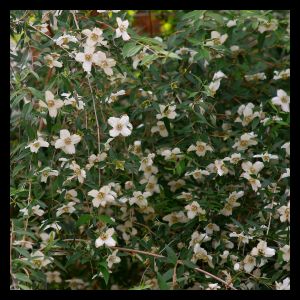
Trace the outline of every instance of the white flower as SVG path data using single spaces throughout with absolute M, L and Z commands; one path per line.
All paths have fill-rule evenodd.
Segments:
M 242 165 L 241 164 L 243 170 L 249 174 L 259 175 L 257 174 L 264 168 L 264 164 L 262 162 L 258 161 L 253 164 L 249 161 L 245 161 L 247 162 L 243 162 Z
M 165 125 L 163 121 L 157 121 L 157 123 L 155 127 L 154 125 L 151 129 L 151 133 L 154 133 L 159 132 L 160 136 L 165 137 L 167 137 L 169 135 Z
M 264 33 L 266 31 L 273 31 L 277 30 L 278 26 L 278 21 L 275 19 L 271 19 L 273 20 L 267 21 L 263 20 L 260 24 L 258 28 L 258 30 L 260 33 Z
M 31 262 L 33 266 L 34 269 L 41 269 L 41 268 L 46 266 L 51 263 L 53 259 L 52 258 L 50 259 L 45 258 L 45 256 L 40 250 L 34 251 L 36 252 L 31 253 Z M 27 258 L 26 260 L 28 260 Z
M 223 160 L 215 160 L 214 164 L 216 169 L 217 174 L 220 176 L 226 175 L 229 171 L 227 167 L 225 165 Z
M 95 47 L 84 46 L 84 52 L 80 52 L 76 54 L 75 59 L 76 61 L 81 62 L 84 70 L 85 71 L 88 73 L 92 72 L 91 71 L 92 64 L 97 62 L 98 60 L 98 56 L 95 52 L 94 54 L 95 48 Z
M 230 28 L 233 27 L 237 25 L 237 20 L 229 20 L 226 25 L 229 29 Z
M 160 114 L 157 114 L 156 117 L 159 120 L 165 117 L 169 119 L 175 119 L 177 115 L 176 111 L 175 113 L 176 105 L 165 105 L 159 104 L 160 112 Z
M 194 170 L 195 171 L 185 173 L 185 176 L 189 176 L 192 175 L 194 179 L 196 179 L 198 181 L 203 179 L 204 178 L 203 175 L 206 176 L 208 176 L 210 173 L 208 171 L 199 169 L 198 169 Z
M 187 183 L 184 180 L 180 179 L 177 180 L 175 180 L 168 182 L 168 184 L 170 187 L 171 192 L 175 192 L 178 188 L 179 189 Z
M 116 231 L 112 228 L 110 228 L 105 231 L 107 232 L 102 232 L 99 237 L 99 238 L 96 239 L 95 244 L 96 248 L 98 248 L 104 245 L 107 245 L 109 247 L 115 246 L 116 244 L 116 242 L 112 237 L 115 232 Z
M 94 207 L 99 207 L 99 205 L 105 207 L 107 202 L 112 203 L 118 195 L 113 191 L 111 190 L 111 186 L 107 185 L 102 187 L 101 187 L 99 191 L 98 191 L 94 189 L 88 192 L 88 195 L 92 197 L 94 197 L 93 198 L 92 202 Z
M 234 53 L 239 51 L 240 49 L 241 48 L 237 45 L 232 45 L 230 48 L 230 50 Z
M 243 266 L 246 273 L 251 273 L 254 268 L 256 265 L 256 258 L 250 255 L 248 255 L 244 258 L 243 262 L 244 264 Z
M 210 94 L 211 97 L 214 97 L 215 94 L 218 89 L 219 89 L 221 80 L 224 78 L 228 78 L 227 77 L 222 71 L 219 71 L 214 74 L 212 81 L 209 85 L 208 87 Z
M 147 157 L 143 157 L 141 161 L 141 164 L 139 168 L 139 171 L 145 171 L 145 169 L 149 166 L 153 165 L 153 160 L 155 157 L 155 153 L 149 153 Z M 140 143 L 138 143 L 139 145 L 140 147 Z
M 258 142 L 254 139 L 258 136 L 252 132 L 248 133 L 246 133 L 242 135 L 238 141 L 231 147 L 236 148 L 237 148 L 238 151 L 242 150 L 246 150 L 249 147 L 253 145 L 257 145 Z
M 142 59 L 147 55 L 146 53 L 147 49 L 145 46 L 142 51 L 141 51 L 136 55 L 132 57 L 133 63 L 133 69 L 137 69 L 137 67 L 140 61 L 144 60 Z
M 254 256 L 258 256 L 271 257 L 275 255 L 275 250 L 272 248 L 267 247 L 267 242 L 262 240 L 260 240 L 256 247 L 254 247 L 251 251 L 251 255 Z
M 83 101 L 79 100 L 78 101 L 73 97 L 70 98 L 71 93 L 64 93 L 60 95 L 64 97 L 65 97 L 64 104 L 65 106 L 69 105 L 73 105 L 71 106 L 74 107 L 78 110 L 83 110 L 85 105 L 85 103 Z M 78 96 L 77 96 L 78 98 L 80 97 Z
M 289 262 L 290 260 L 290 247 L 289 245 L 285 245 L 279 249 L 283 254 L 282 257 L 284 261 Z
M 55 67 L 60 68 L 64 65 L 62 63 L 57 60 L 60 56 L 61 55 L 54 53 L 50 53 L 52 54 L 47 54 L 44 58 L 44 60 L 46 64 L 49 68 L 53 68 Z
M 290 76 L 290 68 L 287 69 L 279 72 L 278 71 L 274 71 L 274 75 L 273 79 L 276 80 L 282 79 L 285 80 L 289 78 Z
M 176 223 L 186 223 L 188 220 L 183 211 L 178 211 L 180 212 L 173 212 L 163 217 L 163 220 L 169 223 L 168 225 L 171 226 Z
M 60 272 L 56 271 L 50 272 L 52 271 L 45 272 L 46 276 L 47 283 L 53 283 L 51 282 L 60 283 L 62 282 L 62 280 L 60 276 Z
M 277 209 L 277 210 L 280 215 L 280 221 L 282 222 L 286 222 L 286 221 L 290 222 L 290 201 L 289 201 L 287 206 L 285 205 L 284 205 Z
M 253 190 L 253 191 L 257 192 L 258 188 L 262 187 L 261 186 L 261 184 L 259 180 L 257 179 L 255 179 L 249 175 L 250 174 L 245 172 L 241 174 L 241 178 L 242 177 L 248 180 L 249 184 L 250 183 Z
M 228 34 L 221 35 L 220 33 L 216 31 L 212 31 L 211 34 L 211 40 L 207 41 L 206 44 L 208 46 L 222 45 L 227 39 L 228 38 Z
M 205 290 L 217 290 L 221 288 L 218 283 L 209 283 L 208 286 L 209 287 Z
M 108 96 L 105 100 L 105 102 L 110 103 L 114 103 L 117 99 L 118 96 L 124 95 L 126 94 L 125 90 L 121 90 L 116 93 L 112 93 L 109 98 Z
M 214 231 L 220 231 L 220 227 L 216 224 L 214 223 L 210 223 L 208 224 L 203 228 L 206 230 L 206 234 L 211 235 L 212 235 Z
M 145 189 L 147 191 L 151 193 L 152 195 L 155 191 L 155 193 L 160 193 L 160 189 L 158 184 L 157 183 L 158 178 L 153 175 L 152 174 L 149 178 L 145 178 L 140 181 L 140 185 L 141 184 L 147 183 Z
M 193 247 L 197 244 L 199 244 L 209 241 L 211 241 L 211 237 L 210 237 L 205 233 L 200 233 L 197 231 L 193 232 L 193 233 L 191 237 L 191 240 L 189 244 L 189 248 L 192 247 Z
M 85 170 L 80 168 L 80 166 L 75 162 L 77 161 L 72 161 L 71 166 L 70 164 L 69 168 L 74 171 L 74 175 L 70 177 L 67 178 L 67 182 L 68 181 L 72 179 L 77 177 L 78 181 L 81 183 L 83 183 L 85 178 L 86 178 L 86 172 Z
M 243 232 L 238 234 L 239 233 L 233 232 L 229 234 L 229 237 L 237 237 L 238 239 L 238 249 L 240 244 L 241 243 L 245 244 L 249 243 L 249 240 L 252 239 L 253 239 L 253 237 L 246 235 L 243 234 Z
M 76 202 L 70 202 L 66 205 L 63 205 L 63 206 L 57 209 L 56 215 L 57 217 L 65 213 L 67 213 L 72 214 L 76 209 L 75 210 L 74 205 L 76 205 Z
M 200 244 L 196 244 L 194 247 L 194 253 L 192 258 L 191 261 L 195 263 L 199 260 L 203 260 L 203 261 L 208 263 L 208 265 L 212 268 L 214 267 L 212 263 L 212 256 L 207 254 L 207 252 L 204 248 L 200 247 Z
M 213 77 L 212 80 L 215 81 L 220 80 L 224 78 L 228 78 L 227 77 L 223 72 L 219 70 L 218 72 L 217 70 L 216 74 L 215 72 Z
M 31 142 L 27 147 L 26 145 L 25 150 L 26 148 L 30 148 L 30 151 L 34 153 L 37 153 L 41 146 L 42 147 L 49 147 L 49 143 L 45 141 L 42 137 L 38 137 L 38 139 L 33 141 L 34 142 Z
M 196 151 L 196 153 L 199 157 L 201 156 L 205 156 L 206 152 L 208 151 L 212 152 L 213 150 L 211 146 L 203 142 L 197 140 L 196 145 L 194 145 L 192 144 L 187 150 L 187 152 L 194 151 Z
M 262 80 L 266 79 L 266 76 L 264 72 L 259 72 L 261 73 L 258 73 L 250 75 L 245 75 L 244 77 L 246 81 L 255 81 Z
M 64 104 L 64 102 L 62 100 L 58 99 L 54 99 L 54 95 L 49 91 L 47 90 L 45 93 L 45 97 L 46 103 L 40 100 L 39 102 L 39 106 L 48 109 L 50 117 L 55 118 L 57 115 L 58 109 L 60 109 Z
M 43 23 L 38 25 L 33 25 L 33 22 L 31 21 L 30 20 L 29 24 L 34 27 L 38 30 L 44 33 L 47 33 L 48 31 L 48 25 L 47 23 Z
M 21 240 L 16 240 L 12 243 L 14 244 L 12 245 L 19 246 L 23 247 L 27 249 L 31 249 L 33 248 L 32 246 L 34 243 L 23 239 Z
M 86 36 L 87 36 L 86 42 L 87 46 L 92 47 L 96 46 L 99 44 L 103 45 L 107 45 L 107 41 L 104 41 L 103 35 L 102 37 L 103 31 L 100 29 L 95 27 L 92 31 L 88 29 L 85 29 L 81 32 Z
M 238 191 L 240 192 L 233 191 L 235 192 L 230 193 L 229 197 L 226 199 L 229 204 L 234 205 L 238 199 L 242 197 L 243 195 L 244 197 L 244 192 L 242 191 Z
M 116 38 L 122 37 L 123 40 L 126 41 L 130 39 L 130 37 L 127 32 L 128 24 L 129 26 L 129 21 L 127 20 L 122 21 L 121 18 L 117 17 L 116 20 L 117 20 L 118 28 L 116 30 Z
M 281 109 L 285 112 L 290 112 L 290 105 L 289 107 L 290 102 L 290 98 L 284 90 L 280 89 L 278 90 L 277 91 L 277 97 L 273 97 L 272 100 L 272 102 L 274 105 L 281 106 Z
M 167 149 L 162 151 L 161 154 L 163 157 L 164 155 L 165 160 L 178 160 L 182 158 L 183 156 L 181 150 L 177 147 L 171 150 Z
M 29 215 L 28 212 L 28 208 L 24 207 L 24 208 L 19 210 L 19 213 L 20 211 L 23 215 L 24 216 L 28 216 Z
M 177 199 L 184 199 L 185 201 L 189 201 L 193 199 L 193 197 L 192 193 L 186 192 L 182 192 L 178 197 L 177 195 Z
M 290 278 L 288 277 L 284 279 L 282 283 L 278 283 L 277 281 L 275 282 L 276 286 L 276 290 L 290 290 Z
M 74 36 L 67 34 L 65 34 L 61 36 L 56 39 L 56 44 L 62 47 L 67 49 L 69 48 L 68 43 L 71 42 L 78 42 L 77 38 Z
M 275 159 L 274 160 L 279 158 L 278 155 L 274 155 L 270 154 L 266 151 L 266 152 L 262 154 L 252 156 L 255 158 L 263 158 L 261 159 L 265 162 L 269 162 L 271 159 Z
M 111 137 L 115 137 L 120 135 L 125 136 L 125 137 L 130 135 L 132 130 L 132 125 L 129 121 L 129 117 L 127 115 L 123 115 L 121 118 L 111 117 L 108 120 L 108 124 L 114 128 L 110 130 L 109 133 Z
M 230 163 L 235 164 L 237 164 L 242 158 L 241 159 L 241 154 L 239 153 L 233 153 L 230 157 L 229 159 Z
M 253 108 L 256 107 L 252 104 L 254 103 L 249 103 L 246 105 L 241 105 L 238 110 L 238 114 L 241 116 L 243 116 L 243 120 L 239 117 L 238 116 L 235 120 L 235 122 L 239 122 L 242 123 L 242 126 L 247 126 L 255 117 L 259 117 L 260 116 L 259 112 L 253 112 Z
M 58 176 L 59 174 L 60 173 L 56 170 L 52 170 L 48 167 L 44 168 L 44 169 L 40 171 L 41 175 L 41 182 L 45 182 L 46 183 L 49 176 Z
M 110 254 L 106 260 L 108 264 L 108 268 L 110 269 L 113 265 L 114 264 L 120 263 L 121 261 L 120 257 L 118 255 L 117 257 L 118 250 L 115 250 L 111 255 Z
M 286 156 L 290 156 L 290 142 L 288 142 L 284 144 L 281 146 L 281 148 L 286 150 Z
M 83 281 L 82 279 L 76 278 L 71 278 L 73 279 L 64 280 L 69 283 L 69 286 L 71 290 L 83 290 L 88 284 Z
M 152 195 L 151 194 L 150 192 L 145 192 L 143 193 L 139 191 L 135 191 L 137 192 L 133 192 L 133 197 L 129 199 L 130 206 L 131 205 L 136 204 L 140 207 L 144 207 L 148 205 L 147 198 Z
M 77 198 L 76 198 L 78 194 L 76 190 L 72 189 L 67 191 L 66 190 L 64 197 L 66 200 L 76 202 L 76 203 L 80 203 L 80 200 Z
M 202 214 L 203 216 L 206 212 L 206 211 L 200 207 L 200 205 L 195 201 L 194 201 L 190 204 L 185 206 L 185 208 L 187 211 L 187 215 L 189 219 L 192 219 L 198 215 Z
M 81 138 L 79 135 L 75 134 L 71 135 L 69 131 L 65 129 L 61 130 L 60 131 L 60 138 L 56 140 L 55 144 L 55 148 L 57 149 L 61 149 L 67 154 L 75 154 L 75 147 L 74 145 L 80 142 Z
M 103 152 L 100 155 L 98 152 L 97 156 L 94 154 L 90 155 L 88 159 L 88 163 L 85 168 L 88 170 L 90 170 L 95 164 L 95 163 L 103 161 L 107 158 L 107 153 Z
M 286 172 L 281 174 L 280 179 L 280 180 L 284 178 L 290 177 L 290 168 L 286 168 Z
M 40 209 L 40 205 L 36 205 L 32 207 L 32 211 L 35 215 L 42 216 L 45 212 L 44 210 Z

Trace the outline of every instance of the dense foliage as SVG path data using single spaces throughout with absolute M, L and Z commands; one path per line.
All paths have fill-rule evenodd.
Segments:
M 162 37 L 139 36 L 131 26 L 125 11 L 19 11 L 11 12 L 11 289 L 289 289 L 290 251 L 289 241 L 290 203 L 289 180 L 290 64 L 289 11 L 177 11 L 175 32 Z

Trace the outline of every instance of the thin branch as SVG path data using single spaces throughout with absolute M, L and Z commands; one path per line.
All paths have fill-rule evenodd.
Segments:
M 10 273 L 12 281 L 13 287 L 16 291 L 17 287 L 17 283 L 18 283 L 14 274 L 13 275 L 12 266 L 12 249 L 13 233 L 13 221 L 11 221 L 11 226 L 10 243 Z
M 87 77 L 89 86 L 90 89 L 93 102 L 93 107 L 96 121 L 97 131 L 98 148 L 98 154 L 100 154 L 100 128 L 97 114 L 96 109 L 95 99 L 94 96 L 89 77 Z M 101 170 L 99 167 L 99 186 L 101 186 Z
M 120 247 L 109 247 L 113 249 L 117 249 L 120 251 L 129 252 L 127 253 L 136 254 L 134 253 L 142 254 L 155 257 L 158 258 L 166 258 L 165 256 L 149 252 L 133 249 L 124 248 Z M 197 267 L 195 267 L 194 270 L 195 270 L 208 276 L 209 276 L 222 283 L 227 287 L 229 287 L 233 290 L 237 290 L 237 289 L 227 283 L 227 282 L 220 278 L 214 275 L 209 272 L 204 270 Z M 179 264 L 184 265 L 184 262 L 181 260 L 177 260 L 176 264 Z

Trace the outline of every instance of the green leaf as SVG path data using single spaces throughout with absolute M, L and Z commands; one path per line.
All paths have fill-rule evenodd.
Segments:
M 186 266 L 193 269 L 197 267 L 197 265 L 188 260 L 184 260 L 183 262 L 185 266 Z
M 133 56 L 134 55 L 139 51 L 141 50 L 143 46 L 142 45 L 138 45 L 134 42 L 129 42 L 131 43 L 126 43 L 123 48 L 122 51 L 123 56 L 124 58 Z
M 175 265 L 177 262 L 177 256 L 173 249 L 171 248 L 167 245 L 166 244 L 165 248 L 167 252 L 167 254 L 168 262 L 169 262 Z
M 26 249 L 19 247 L 17 247 L 13 248 L 22 255 L 27 258 L 31 258 L 31 257 L 29 253 Z
M 91 220 L 92 216 L 88 214 L 83 214 L 83 216 L 82 214 L 76 222 L 76 226 L 78 227 L 89 222 Z
M 17 285 L 23 290 L 31 290 L 31 288 L 25 285 L 19 284 Z
M 163 277 L 158 271 L 157 273 L 157 277 L 159 286 L 161 290 L 169 290 L 169 287 L 167 283 Z
M 176 166 L 176 173 L 180 176 L 184 173 L 186 168 L 185 161 L 186 160 L 181 160 Z
M 109 216 L 105 215 L 100 215 L 96 217 L 97 219 L 105 223 L 111 224 L 115 224 L 115 223 Z
M 103 277 L 104 280 L 107 286 L 109 278 L 110 275 L 107 269 L 107 268 L 102 265 L 99 266 L 101 272 L 103 276 Z
M 149 64 L 150 62 L 158 58 L 158 55 L 154 54 L 150 55 L 145 55 L 140 64 L 141 65 Z
M 17 273 L 15 274 L 14 274 L 17 280 L 20 281 L 26 282 L 31 284 L 32 282 L 28 276 L 22 273 Z

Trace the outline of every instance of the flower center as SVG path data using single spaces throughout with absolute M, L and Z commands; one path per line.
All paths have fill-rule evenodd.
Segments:
M 92 33 L 91 36 L 91 38 L 93 41 L 97 41 L 98 39 L 98 35 L 94 33 Z
M 63 43 L 66 44 L 70 41 L 69 40 L 66 36 L 64 39 L 63 37 Z
M 119 123 L 118 123 L 116 127 L 117 129 L 117 130 L 121 131 L 123 127 L 123 124 Z
M 137 198 L 139 202 L 140 201 L 144 200 L 144 199 L 143 195 L 139 195 Z
M 103 60 L 102 62 L 101 60 L 100 67 L 105 68 L 109 67 L 108 66 L 108 64 L 106 60 Z
M 40 147 L 40 143 L 38 142 L 36 142 L 32 145 L 36 148 Z
M 198 145 L 197 148 L 197 149 L 199 152 L 203 152 L 205 149 L 206 148 L 202 145 Z
M 251 173 L 256 173 L 256 169 L 253 167 L 251 167 L 250 170 Z
M 78 168 L 74 170 L 74 171 L 77 176 L 81 175 L 81 170 Z
M 160 131 L 166 130 L 165 129 L 165 125 L 160 125 L 158 126 Z
M 240 140 L 240 145 L 244 147 L 248 145 L 248 141 L 246 140 L 242 140 L 241 142 Z
M 55 104 L 54 100 L 48 100 L 48 107 L 53 107 Z
M 127 28 L 126 27 L 125 25 L 121 25 L 119 28 L 121 32 L 125 32 Z
M 67 206 L 62 209 L 64 212 L 69 212 L 69 206 L 68 208 Z
M 101 192 L 99 192 L 97 196 L 98 199 L 103 199 L 105 197 L 105 193 Z
M 102 233 L 101 236 L 100 236 L 102 240 L 107 240 L 108 239 L 108 235 L 106 233 Z
M 146 172 L 151 172 L 152 170 L 152 166 L 147 166 L 145 169 Z
M 92 57 L 92 55 L 90 54 L 85 54 L 85 60 L 87 61 L 91 61 Z
M 198 207 L 195 205 L 191 205 L 191 211 L 195 211 L 193 212 L 197 211 Z
M 68 145 L 72 144 L 72 141 L 70 137 L 68 137 L 64 139 L 65 144 Z
M 288 101 L 287 97 L 286 96 L 282 96 L 284 97 L 281 97 L 281 102 L 283 103 L 287 103 Z
M 154 187 L 154 183 L 148 183 L 147 185 L 148 189 L 153 189 Z

